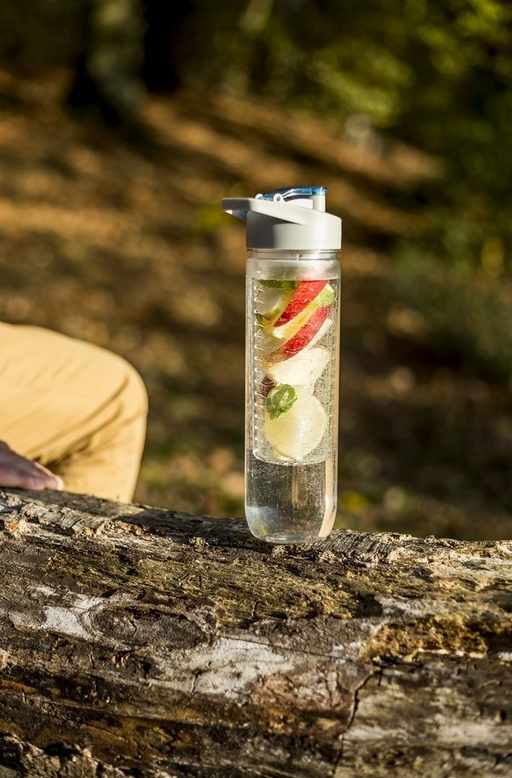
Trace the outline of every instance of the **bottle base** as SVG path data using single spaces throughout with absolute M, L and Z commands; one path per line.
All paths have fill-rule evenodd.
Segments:
M 276 534 L 262 536 L 251 533 L 257 538 L 271 544 L 291 545 L 300 544 L 300 545 L 316 543 L 325 539 L 327 535 L 322 536 L 301 534 L 291 534 L 274 533 Z
M 310 544 L 325 539 L 333 528 L 336 514 L 336 458 L 332 457 L 325 461 L 304 465 L 299 464 L 287 465 L 272 463 L 260 460 L 249 450 L 247 454 L 245 516 L 251 533 L 257 538 L 269 543 L 278 544 Z

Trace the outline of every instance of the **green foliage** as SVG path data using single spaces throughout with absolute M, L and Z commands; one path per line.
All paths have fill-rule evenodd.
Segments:
M 219 86 L 242 92 L 253 92 L 342 120 L 360 114 L 377 127 L 443 158 L 447 174 L 441 186 L 422 193 L 434 215 L 436 249 L 447 261 L 478 265 L 489 238 L 501 240 L 506 255 L 512 245 L 512 225 L 509 215 L 512 208 L 512 134 L 509 126 L 512 113 L 512 6 L 505 0 L 370 0 L 361 4 L 342 0 L 252 0 L 245 3 L 226 3 L 220 10 L 212 0 L 201 0 L 190 28 L 201 42 L 202 57 L 183 61 L 187 77 L 196 85 Z M 259 24 L 247 25 L 247 19 L 262 7 Z M 454 254 L 454 232 L 460 236 Z
M 219 88 L 245 95 L 250 93 L 336 119 L 341 123 L 355 114 L 385 132 L 443 158 L 446 174 L 443 184 L 421 193 L 434 216 L 436 249 L 449 262 L 464 262 L 475 267 L 480 262 L 488 239 L 502 242 L 506 270 L 512 242 L 512 189 L 509 184 L 512 177 L 512 4 L 507 0 L 312 0 L 199 0 L 184 2 L 183 20 L 169 14 L 167 23 L 174 27 L 160 37 L 160 46 L 171 40 L 178 81 L 193 87 L 199 95 Z M 44 62 L 75 65 L 83 47 L 83 19 L 104 15 L 111 8 L 115 26 L 134 52 L 144 37 L 143 0 L 3 0 L 0 9 L 0 56 L 19 69 L 40 67 Z M 98 36 L 92 58 L 108 100 L 126 102 L 136 87 L 136 76 L 127 65 L 126 44 L 111 46 L 109 31 Z M 456 253 L 453 248 L 454 233 L 458 234 Z

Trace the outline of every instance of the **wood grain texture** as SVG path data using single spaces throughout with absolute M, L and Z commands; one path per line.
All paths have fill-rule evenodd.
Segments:
M 105 778 L 389 778 L 479 778 L 512 776 L 512 542 L 468 542 L 337 530 L 321 544 L 304 547 L 271 547 L 252 538 L 243 520 L 209 518 L 61 493 L 0 490 L 0 777 Z

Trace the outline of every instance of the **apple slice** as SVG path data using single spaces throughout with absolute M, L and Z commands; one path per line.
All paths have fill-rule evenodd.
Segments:
M 311 343 L 326 321 L 332 308 L 332 305 L 317 308 L 299 330 L 276 351 L 272 354 L 272 358 L 276 361 L 286 359 L 295 355 Z
M 332 305 L 325 305 L 313 312 L 307 321 L 294 336 L 288 340 L 276 351 L 272 355 L 273 360 L 287 359 L 298 353 L 310 343 L 318 332 L 331 312 Z
M 293 294 L 286 307 L 274 324 L 277 327 L 284 325 L 296 316 L 317 297 L 327 284 L 328 280 L 319 280 L 317 281 L 304 281 L 300 282 L 298 287 Z
M 268 322 L 273 322 L 282 314 L 287 307 L 293 294 L 294 290 L 286 287 L 270 286 L 266 286 L 262 284 L 255 301 L 255 312 Z
M 296 335 L 299 331 L 309 320 L 314 311 L 318 308 L 315 300 L 308 305 L 288 323 L 276 328 L 272 323 L 264 318 L 259 319 L 258 338 L 258 351 L 263 356 L 269 356 L 275 352 L 284 344 Z

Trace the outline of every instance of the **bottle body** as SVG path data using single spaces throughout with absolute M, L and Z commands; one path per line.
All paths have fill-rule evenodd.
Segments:
M 257 537 L 275 543 L 307 543 L 326 537 L 332 528 L 336 516 L 338 423 L 340 287 L 340 265 L 336 251 L 320 250 L 299 251 L 260 249 L 251 252 L 247 262 L 246 347 L 246 497 L 245 512 L 250 531 Z

